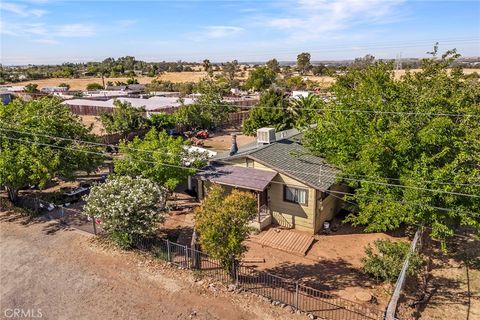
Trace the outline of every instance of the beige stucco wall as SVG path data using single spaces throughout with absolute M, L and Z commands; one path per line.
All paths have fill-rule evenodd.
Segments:
M 279 173 L 272 181 L 269 186 L 267 191 L 268 197 L 268 206 L 273 218 L 273 222 L 283 226 L 313 233 L 316 233 L 322 230 L 323 224 L 326 220 L 331 220 L 340 210 L 342 206 L 342 201 L 335 197 L 329 195 L 322 200 L 321 197 L 321 192 L 302 183 L 286 175 Z M 304 205 L 288 202 L 283 200 L 283 189 L 284 185 L 306 189 L 308 193 L 307 203 Z M 246 157 L 234 160 L 229 160 L 227 164 L 237 166 L 246 167 Z M 253 168 L 263 170 L 276 171 L 256 161 L 253 161 Z M 346 191 L 345 187 L 341 185 L 333 186 L 334 190 Z M 199 184 L 199 198 L 202 199 L 201 188 Z M 205 182 L 205 187 L 208 189 L 210 182 Z M 232 187 L 225 186 L 228 190 Z
M 314 233 L 314 224 L 316 208 L 316 190 L 298 181 L 283 174 L 279 173 L 272 181 L 272 182 L 268 188 L 268 206 L 272 214 L 274 222 L 280 225 L 287 227 Z M 288 202 L 283 200 L 283 188 L 285 184 L 294 187 L 302 188 L 308 190 L 308 196 L 307 203 L 304 205 Z M 228 161 L 230 165 L 246 167 L 246 158 L 242 158 Z M 263 170 L 276 171 L 256 161 L 253 161 L 253 168 Z

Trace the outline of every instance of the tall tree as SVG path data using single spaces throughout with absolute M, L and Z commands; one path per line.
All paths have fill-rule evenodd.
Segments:
M 350 198 L 358 204 L 358 212 L 349 216 L 347 220 L 357 224 L 366 225 L 368 231 L 383 231 L 397 228 L 403 223 L 431 227 L 432 236 L 442 238 L 452 235 L 458 225 L 471 226 L 480 232 L 480 217 L 474 213 L 480 211 L 480 129 L 480 86 L 478 81 L 464 74 L 460 68 L 454 68 L 451 72 L 447 69 L 458 56 L 453 49 L 439 58 L 423 59 L 421 72 L 407 74 L 399 80 L 394 79 L 392 64 L 378 62 L 368 65 L 364 70 L 352 66 L 345 75 L 338 77 L 332 89 L 335 97 L 327 106 L 333 111 L 324 111 L 318 118 L 318 126 L 306 134 L 305 143 L 313 153 L 326 157 L 329 162 L 339 167 L 344 175 L 353 175 L 358 181 L 351 180 L 351 176 L 344 178 L 356 191 Z
M 250 220 L 254 218 L 257 208 L 257 202 L 255 196 L 251 193 L 234 190 L 228 195 L 224 193 L 224 189 L 218 185 L 214 185 L 209 191 L 207 196 L 200 207 L 195 210 L 195 227 L 199 234 L 199 238 L 202 249 L 207 253 L 220 261 L 226 270 L 231 270 L 235 259 L 240 259 L 242 254 L 246 251 L 246 247 L 243 242 L 248 238 L 250 231 L 248 224 Z
M 245 88 L 254 90 L 259 91 L 267 89 L 273 84 L 276 78 L 276 73 L 267 67 L 260 66 L 253 70 L 249 75 L 245 83 Z
M 306 52 L 304 52 L 297 55 L 297 70 L 301 73 L 299 74 L 304 75 L 311 69 L 311 65 L 310 61 L 311 57 L 310 53 Z
M 125 135 L 129 133 L 147 127 L 148 122 L 144 115 L 146 109 L 142 108 L 139 109 L 134 107 L 128 102 L 123 102 L 120 100 L 115 100 L 114 105 L 113 112 L 101 114 L 101 120 L 104 127 L 107 133 L 121 133 Z
M 77 116 L 71 113 L 67 106 L 63 105 L 59 99 L 50 97 L 26 102 L 16 100 L 9 104 L 0 108 L 0 185 L 6 188 L 11 201 L 16 202 L 19 190 L 30 185 L 37 185 L 42 188 L 51 179 L 57 176 L 73 179 L 77 171 L 92 171 L 101 163 L 101 157 L 91 153 L 100 151 L 97 147 L 79 142 L 84 141 L 95 142 L 95 137 L 89 133 L 89 129 L 82 125 Z
M 121 142 L 120 149 L 121 157 L 115 159 L 114 164 L 116 173 L 133 177 L 140 177 L 149 179 L 162 187 L 172 190 L 182 181 L 195 171 L 182 168 L 189 155 L 185 147 L 185 143 L 180 137 L 176 138 L 170 136 L 164 131 L 158 131 L 152 128 L 143 139 L 136 137 L 130 142 Z
M 204 61 L 203 59 L 203 66 L 205 71 L 209 76 L 213 76 L 213 69 L 211 63 L 209 59 L 205 59 Z
M 251 111 L 248 118 L 243 123 L 243 132 L 248 135 L 255 135 L 257 129 L 264 127 L 274 127 L 278 131 L 292 128 L 294 124 L 294 121 L 289 110 L 290 103 L 285 93 L 280 90 L 269 89 L 262 94 L 258 103 Z
M 267 68 L 274 72 L 276 74 L 280 73 L 281 70 L 279 62 L 278 63 L 277 59 L 274 58 L 266 62 L 266 64 Z

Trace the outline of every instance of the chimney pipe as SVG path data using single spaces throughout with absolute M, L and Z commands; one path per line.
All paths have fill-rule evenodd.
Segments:
M 238 152 L 237 139 L 237 135 L 236 133 L 232 133 L 231 136 L 231 147 L 229 155 L 231 156 L 237 153 Z

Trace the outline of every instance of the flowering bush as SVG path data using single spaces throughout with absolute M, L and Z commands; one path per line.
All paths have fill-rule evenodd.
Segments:
M 166 190 L 162 189 L 148 179 L 136 178 L 132 178 L 128 176 L 119 176 L 109 179 L 106 183 L 97 185 L 92 188 L 90 193 L 85 199 L 87 203 L 85 207 L 85 213 L 101 219 L 103 228 L 112 240 L 123 247 L 128 247 L 132 245 L 133 241 L 150 236 L 155 232 L 156 224 L 164 220 L 166 196 Z

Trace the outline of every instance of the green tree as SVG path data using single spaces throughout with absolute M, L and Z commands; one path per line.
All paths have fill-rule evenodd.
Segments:
M 68 91 L 70 89 L 70 85 L 66 83 L 61 83 L 57 86 L 62 87 L 68 88 L 67 89 Z
M 128 175 L 132 177 L 139 177 L 146 178 L 167 189 L 172 190 L 182 181 L 194 172 L 194 170 L 182 168 L 186 159 L 188 158 L 188 153 L 185 147 L 185 143 L 180 137 L 176 138 L 168 135 L 165 131 L 158 131 L 152 128 L 143 139 L 136 137 L 130 142 L 124 142 L 120 143 L 120 148 L 121 157 L 114 160 L 115 173 L 123 175 Z
M 209 59 L 205 59 L 204 61 L 203 59 L 203 66 L 206 73 L 207 71 L 207 73 L 211 78 L 213 75 L 213 69 L 211 63 Z
M 479 125 L 480 107 L 480 84 L 457 68 L 449 72 L 449 65 L 459 56 L 453 51 L 449 51 L 440 58 L 422 60 L 422 71 L 415 73 L 408 73 L 399 80 L 395 80 L 391 64 L 376 62 L 363 69 L 352 67 L 343 76 L 339 76 L 332 88 L 334 98 L 328 104 L 326 110 L 318 118 L 318 126 L 305 134 L 305 143 L 314 154 L 323 156 L 346 175 L 351 175 L 364 181 L 345 180 L 357 191 L 349 198 L 358 204 L 359 211 L 349 216 L 347 220 L 357 225 L 366 225 L 366 231 L 385 231 L 397 228 L 402 224 L 423 225 L 432 229 L 431 235 L 442 239 L 452 235 L 459 225 L 470 226 L 480 231 L 480 216 L 473 214 L 480 211 L 480 129 Z M 469 114 L 474 116 L 450 116 L 449 114 Z M 366 110 L 369 112 L 351 112 L 351 110 Z
M 227 62 L 223 67 L 223 71 L 225 75 L 229 82 L 230 87 L 234 87 L 236 86 L 235 77 L 237 72 L 239 68 L 239 64 L 237 60 L 233 60 L 232 62 Z
M 294 128 L 294 120 L 289 112 L 290 104 L 288 98 L 283 91 L 270 89 L 262 94 L 258 103 L 251 111 L 248 118 L 243 123 L 243 132 L 248 135 L 255 135 L 257 130 L 258 129 L 264 127 L 274 127 L 278 131 Z
M 106 233 L 115 243 L 124 248 L 132 247 L 136 241 L 153 236 L 158 227 L 158 223 L 164 222 L 166 197 L 166 191 L 147 179 L 138 178 L 134 178 L 127 176 L 116 176 L 108 179 L 106 183 L 95 185 L 91 190 L 89 195 L 85 198 L 86 202 L 84 210 L 85 214 L 99 218 Z
M 195 130 L 206 129 L 210 129 L 213 125 L 213 121 L 210 113 L 205 110 L 204 106 L 197 104 L 181 105 L 176 111 L 174 115 L 176 124 L 186 131 Z
M 175 116 L 171 114 L 163 113 L 153 113 L 149 119 L 151 126 L 153 126 L 157 131 L 163 130 L 170 129 L 174 128 L 176 123 Z
M 272 71 L 276 74 L 280 73 L 281 70 L 279 62 L 278 63 L 277 59 L 274 58 L 266 62 L 266 67 Z
M 100 117 L 103 125 L 107 133 L 121 133 L 125 135 L 132 132 L 145 128 L 147 126 L 148 122 L 144 115 L 145 111 L 145 108 L 135 108 L 128 101 L 123 102 L 120 100 L 115 100 L 114 103 L 113 113 L 103 113 Z
M 267 67 L 259 67 L 251 71 L 248 78 L 245 83 L 245 89 L 252 89 L 258 91 L 265 90 L 269 88 L 274 82 L 276 78 L 276 73 Z
M 322 108 L 323 104 L 322 100 L 316 95 L 310 94 L 306 97 L 302 96 L 293 98 L 288 109 L 295 122 L 295 127 L 307 127 L 314 123 L 319 112 L 318 109 Z
M 82 124 L 77 116 L 71 113 L 68 107 L 62 104 L 60 99 L 48 97 L 41 99 L 25 102 L 16 100 L 7 105 L 0 108 L 0 185 L 6 188 L 11 201 L 16 202 L 19 190 L 30 185 L 37 185 L 42 187 L 51 179 L 58 176 L 65 178 L 73 179 L 78 171 L 92 172 L 101 162 L 101 158 L 91 153 L 101 151 L 96 147 L 75 141 L 77 140 L 95 142 L 95 137 L 89 133 L 89 129 Z
M 311 57 L 310 53 L 304 52 L 297 55 L 297 70 L 301 73 L 299 74 L 304 75 L 311 69 L 311 65 L 310 61 Z
M 127 83 L 128 85 L 133 84 L 139 84 L 138 79 L 132 77 L 132 78 L 127 79 Z
M 368 245 L 365 249 L 365 255 L 362 259 L 363 267 L 364 272 L 374 277 L 378 280 L 393 283 L 397 280 L 403 265 L 403 263 L 409 253 L 410 247 L 408 243 L 404 242 L 394 242 L 390 240 L 376 240 L 374 243 L 375 249 Z M 409 259 L 409 266 L 406 272 L 411 276 L 415 275 L 422 261 L 418 254 L 412 254 Z
M 235 259 L 240 259 L 242 254 L 247 250 L 243 242 L 248 238 L 250 230 L 248 225 L 250 220 L 254 218 L 257 211 L 257 202 L 255 197 L 252 193 L 239 191 L 235 189 L 230 194 L 226 195 L 223 188 L 218 185 L 214 185 L 209 191 L 201 206 L 195 210 L 195 227 L 199 234 L 199 240 L 202 250 L 220 261 L 226 270 L 231 270 Z
M 24 91 L 28 93 L 35 93 L 39 91 L 38 88 L 38 84 L 34 84 L 30 83 L 25 86 Z
M 96 83 L 88 83 L 86 87 L 87 91 L 103 90 L 101 89 L 105 88 L 100 84 Z
M 196 102 L 202 109 L 202 113 L 205 119 L 210 118 L 212 125 L 216 127 L 224 123 L 228 118 L 229 113 L 237 110 L 234 106 L 223 99 L 224 95 L 229 92 L 229 88 L 228 84 L 210 79 L 202 79 L 197 85 L 197 92 L 201 94 L 196 100 Z

